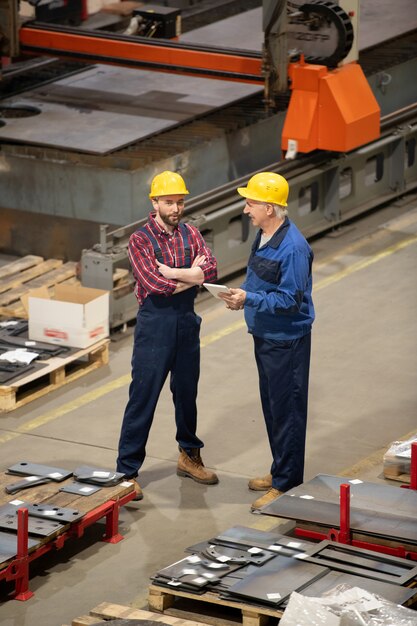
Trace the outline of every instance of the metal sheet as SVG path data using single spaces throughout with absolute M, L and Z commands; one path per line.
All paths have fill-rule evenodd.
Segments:
M 61 468 L 49 466 L 23 461 L 8 468 L 7 472 L 14 475 L 34 476 L 32 475 L 47 477 L 59 482 L 73 475 L 71 471 Z
M 82 496 L 89 496 L 103 488 L 98 486 L 88 485 L 84 483 L 80 483 L 74 480 L 73 482 L 60 488 L 59 491 L 76 494 Z
M 69 523 L 77 521 L 83 517 L 86 514 L 78 510 L 70 508 L 59 507 L 52 504 L 30 504 L 27 508 L 30 516 L 56 521 L 60 523 Z
M 0 532 L 0 564 L 16 556 L 17 554 L 17 534 L 14 534 L 6 532 Z M 40 544 L 38 539 L 28 538 L 28 550 Z
M 287 492 L 262 509 L 260 513 L 302 521 L 313 522 L 331 527 L 338 527 L 340 523 L 340 507 L 339 503 L 340 485 L 344 483 L 350 485 L 351 498 L 350 517 L 351 529 L 366 534 L 406 541 L 410 543 L 417 543 L 417 526 L 416 522 L 417 506 L 417 492 L 384 485 L 320 474 L 313 479 Z
M 198 588 L 205 587 L 211 584 L 216 584 L 220 578 L 239 568 L 242 565 L 238 564 L 225 562 L 221 563 L 213 562 L 196 555 L 191 555 L 157 572 L 155 579 L 165 579 L 189 586 Z
M 0 139 L 60 148 L 98 154 L 105 154 L 221 107 L 262 90 L 259 86 L 226 81 L 191 77 L 117 67 L 97 65 L 85 72 L 30 91 L 20 96 L 2 100 L 2 107 L 32 107 L 39 113 L 34 117 L 9 117 L 2 119 L 6 124 L 0 128 Z
M 40 485 L 52 482 L 52 478 L 37 476 L 28 476 L 17 481 L 5 486 L 5 492 L 10 495 L 15 494 L 22 490 L 31 488 Z
M 40 519 L 32 517 L 28 517 L 28 531 L 29 535 L 33 535 L 46 537 L 64 528 L 63 525 L 53 521 L 45 519 Z M 17 531 L 18 517 L 16 514 L 6 514 L 0 518 L 0 528 L 11 531 Z
M 122 481 L 124 477 L 124 473 L 116 472 L 103 468 L 88 466 L 79 466 L 74 470 L 73 474 L 77 481 L 102 486 L 112 486 L 116 485 Z
M 253 601 L 258 601 L 276 606 L 282 603 L 292 592 L 326 574 L 328 569 L 315 564 L 282 556 L 277 556 L 268 564 L 238 582 L 229 589 L 228 597 L 237 596 Z
M 396 604 L 405 604 L 412 598 L 417 595 L 417 589 L 412 589 L 398 585 L 359 576 L 348 574 L 343 572 L 329 571 L 325 576 L 315 581 L 297 592 L 302 595 L 312 597 L 319 597 L 333 589 L 339 585 L 348 585 L 352 587 L 358 587 L 392 602 Z
M 329 541 L 323 541 L 313 546 L 310 550 L 302 555 L 303 560 L 322 565 L 332 569 L 396 584 L 403 585 L 417 579 L 417 565 L 414 561 L 352 546 Z

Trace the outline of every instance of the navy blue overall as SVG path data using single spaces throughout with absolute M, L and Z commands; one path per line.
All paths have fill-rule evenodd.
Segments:
M 289 340 L 270 340 L 254 336 L 255 356 L 259 374 L 259 384 L 261 401 L 268 437 L 273 458 L 271 469 L 273 487 L 285 492 L 303 482 L 304 468 L 309 376 L 311 343 L 311 332 L 302 337 Z
M 145 450 L 159 395 L 170 371 L 170 386 L 175 407 L 176 439 L 180 447 L 188 452 L 192 449 L 203 447 L 203 442 L 196 436 L 197 416 L 196 398 L 200 369 L 200 332 L 201 318 L 194 313 L 195 286 L 172 296 L 148 295 L 138 309 L 132 358 L 132 381 L 129 388 L 129 398 L 124 415 L 119 444 L 119 454 L 117 462 L 117 471 L 124 473 L 126 477 L 136 477 L 145 457 Z M 183 267 L 191 267 L 191 256 L 187 228 L 180 223 L 180 230 L 183 238 L 185 251 L 185 263 Z M 146 235 L 151 240 L 156 258 L 163 263 L 162 253 L 156 240 L 146 228 Z

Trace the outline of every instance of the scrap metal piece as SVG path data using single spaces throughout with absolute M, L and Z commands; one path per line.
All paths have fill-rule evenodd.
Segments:
M 89 496 L 98 491 L 102 488 L 98 486 L 89 485 L 81 482 L 74 481 L 67 485 L 62 486 L 58 491 L 76 494 L 82 496 Z
M 15 494 L 21 490 L 30 488 L 35 486 L 52 482 L 52 479 L 50 478 L 39 476 L 28 476 L 21 480 L 8 485 L 5 488 L 6 493 L 11 494 L 9 495 Z
M 219 563 L 207 560 L 196 554 L 186 557 L 158 571 L 153 579 L 159 583 L 160 579 L 164 579 L 166 584 L 171 584 L 171 586 L 180 585 L 185 585 L 194 588 L 200 588 L 208 586 L 210 584 L 217 584 L 221 578 L 239 568 L 241 565 L 236 563 L 222 562 Z
M 225 545 L 218 541 L 216 544 L 209 543 L 203 553 L 209 557 L 221 562 L 227 562 L 244 564 L 251 563 L 258 565 L 261 565 L 273 558 L 276 555 L 272 552 L 256 546 L 249 546 L 245 549 Z
M 8 468 L 7 473 L 17 475 L 32 476 L 34 475 L 42 477 L 47 477 L 52 480 L 60 482 L 72 476 L 72 472 L 62 468 L 55 467 L 23 461 Z
M 80 466 L 74 470 L 74 476 L 77 481 L 89 483 L 104 486 L 113 486 L 119 484 L 124 478 L 124 474 L 119 472 L 110 471 L 102 468 L 87 466 Z

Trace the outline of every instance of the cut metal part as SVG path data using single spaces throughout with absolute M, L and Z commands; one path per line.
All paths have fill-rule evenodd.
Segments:
M 286 600 L 292 592 L 307 584 L 325 575 L 329 570 L 325 567 L 317 564 L 283 556 L 276 556 L 273 561 L 242 579 L 233 585 L 227 593 L 227 597 L 240 597 L 267 604 L 277 606 Z
M 334 570 L 401 585 L 417 580 L 417 566 L 414 561 L 352 546 L 330 541 L 323 541 L 318 544 L 313 545 L 311 549 L 303 555 L 303 561 L 319 564 Z
M 30 504 L 27 508 L 30 517 L 37 517 L 56 521 L 60 523 L 65 523 L 77 521 L 83 517 L 84 513 L 72 508 L 64 508 L 50 504 Z
M 225 562 L 245 564 L 252 563 L 252 564 L 261 565 L 271 559 L 276 555 L 272 552 L 255 546 L 250 546 L 246 549 L 238 548 L 234 546 L 228 546 L 218 541 L 216 544 L 209 543 L 204 551 L 204 554 L 213 559 L 220 562 Z
M 28 516 L 28 534 L 31 535 L 46 537 L 64 528 L 62 524 L 46 519 L 40 519 Z M 11 531 L 17 531 L 18 523 L 18 517 L 16 513 L 10 513 L 12 514 L 7 514 L 0 517 L 0 528 Z
M 10 484 L 5 487 L 5 492 L 11 495 L 15 494 L 22 490 L 30 488 L 36 486 L 52 482 L 52 479 L 50 478 L 39 476 L 27 476 L 27 477 L 19 481 Z
M 52 480 L 60 482 L 72 476 L 72 472 L 62 468 L 55 467 L 23 461 L 8 468 L 7 473 L 17 475 L 32 476 L 34 475 L 42 477 L 47 477 Z
M 217 585 L 221 578 L 234 571 L 240 567 L 240 564 L 235 564 L 227 562 L 220 563 L 206 560 L 198 555 L 194 554 L 183 559 L 157 572 L 153 579 L 158 585 L 161 581 L 172 586 L 183 586 L 192 589 L 206 587 L 210 585 Z
M 319 474 L 313 479 L 287 492 L 261 510 L 263 514 L 320 524 L 330 527 L 338 527 L 340 523 L 340 485 L 349 484 L 351 497 L 350 516 L 350 526 L 352 530 L 365 534 L 399 540 L 405 540 L 409 543 L 417 543 L 417 526 L 416 522 L 417 494 L 414 490 L 405 490 L 394 487 L 327 475 Z
M 72 493 L 82 496 L 89 496 L 95 493 L 101 489 L 101 487 L 78 482 L 74 481 L 67 485 L 60 487 L 59 491 L 63 492 Z
M 113 486 L 119 484 L 124 478 L 124 474 L 119 472 L 110 471 L 102 468 L 86 466 L 80 466 L 74 470 L 73 474 L 77 481 L 103 486 Z

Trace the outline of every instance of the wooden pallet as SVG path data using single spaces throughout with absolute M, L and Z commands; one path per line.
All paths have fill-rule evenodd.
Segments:
M 409 473 L 393 473 L 392 471 L 384 469 L 383 472 L 384 478 L 391 480 L 397 481 L 401 482 L 405 484 L 410 484 L 411 480 L 411 477 Z
M 109 362 L 109 339 L 104 339 L 84 349 L 74 351 L 70 356 L 63 357 L 54 357 L 42 362 L 43 368 L 27 375 L 7 385 L 0 385 L 0 413 L 11 411 L 24 405 L 93 371 Z
M 77 277 L 77 263 L 73 262 L 64 263 L 58 259 L 45 260 L 40 256 L 29 255 L 0 267 L 0 316 L 7 317 L 13 317 L 27 319 L 27 312 L 21 300 L 30 290 L 45 286 L 53 298 L 55 285 L 62 283 L 79 283 Z
M 273 623 L 283 616 L 282 610 L 235 601 L 227 600 L 219 596 L 216 592 L 210 591 L 200 595 L 176 589 L 171 590 L 155 585 L 150 585 L 149 590 L 148 601 L 150 610 L 163 613 L 164 617 L 167 615 L 197 619 L 213 626 L 235 626 L 240 623 L 244 626 L 263 626 L 269 622 Z
M 127 619 L 158 621 L 171 626 L 200 626 L 203 622 L 192 620 L 188 620 L 172 617 L 149 611 L 143 610 L 121 605 L 104 602 L 99 605 L 90 611 L 88 615 L 84 615 L 74 619 L 71 623 L 71 626 L 91 626 L 104 621 L 109 621 L 109 626 L 111 626 L 111 621 L 117 619 Z

